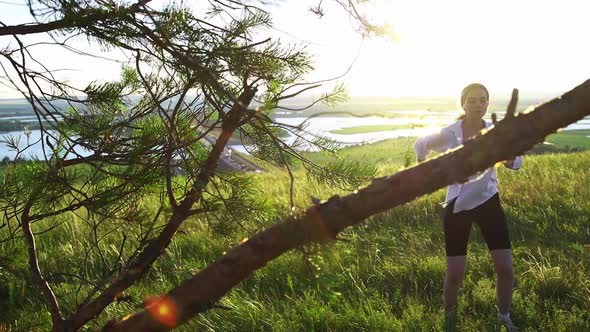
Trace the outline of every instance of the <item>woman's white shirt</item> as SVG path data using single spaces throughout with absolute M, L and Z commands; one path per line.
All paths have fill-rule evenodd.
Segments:
M 497 175 L 495 167 L 490 167 L 484 171 L 469 177 L 466 183 L 457 183 L 449 185 L 445 201 L 442 206 L 445 206 L 456 198 L 453 213 L 472 209 L 480 205 L 495 195 L 498 191 L 497 184 L 498 184 Z M 442 129 L 439 133 L 419 138 L 414 145 L 414 150 L 419 160 L 424 160 L 431 151 L 444 152 L 463 144 L 462 120 L 459 120 L 451 125 Z M 522 156 L 517 156 L 510 165 L 505 164 L 506 167 L 517 171 L 522 165 Z M 492 122 L 485 121 L 486 128 L 490 127 Z

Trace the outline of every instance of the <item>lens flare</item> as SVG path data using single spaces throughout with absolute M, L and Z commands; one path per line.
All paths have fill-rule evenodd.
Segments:
M 145 304 L 146 308 L 151 315 L 159 322 L 167 327 L 172 328 L 176 326 L 177 322 L 177 308 L 175 302 L 170 298 L 166 296 L 155 296 L 151 297 L 146 297 Z

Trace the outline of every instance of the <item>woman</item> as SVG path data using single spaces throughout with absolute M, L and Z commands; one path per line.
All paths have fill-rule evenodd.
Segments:
M 506 219 L 499 200 L 496 171 L 493 166 L 483 172 L 470 177 L 468 182 L 461 184 L 457 183 L 449 186 L 445 202 L 444 230 L 447 265 L 443 294 L 443 299 L 445 310 L 445 330 L 456 331 L 456 310 L 458 294 L 465 274 L 467 244 L 472 222 L 478 223 L 491 254 L 497 278 L 496 288 L 499 321 L 510 331 L 518 330 L 511 320 L 509 313 L 512 297 L 512 289 L 514 280 L 511 250 Z M 463 144 L 463 141 L 478 134 L 483 129 L 488 127 L 492 124 L 483 120 L 489 104 L 489 93 L 485 86 L 475 83 L 464 87 L 461 96 L 461 105 L 465 113 L 457 122 L 443 129 L 437 134 L 418 139 L 414 147 L 419 162 L 425 160 L 430 151 L 442 152 Z M 523 162 L 521 156 L 505 163 L 507 168 L 518 170 Z

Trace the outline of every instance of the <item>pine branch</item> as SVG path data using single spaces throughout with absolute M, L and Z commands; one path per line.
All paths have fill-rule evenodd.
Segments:
M 80 308 L 64 322 L 67 326 L 75 330 L 79 328 L 98 315 L 123 291 L 129 287 L 145 273 L 150 266 L 170 243 L 177 230 L 188 217 L 194 214 L 195 210 L 190 209 L 199 199 L 215 171 L 219 158 L 240 120 L 240 114 L 244 114 L 245 106 L 249 105 L 254 95 L 254 91 L 244 91 L 238 98 L 228 115 L 234 122 L 224 122 L 224 130 L 216 142 L 195 181 L 185 198 L 174 210 L 170 219 L 158 236 L 145 246 L 132 262 L 123 268 L 121 273 L 113 278 L 109 286 L 96 298 Z
M 89 27 L 95 25 L 100 21 L 114 19 L 120 17 L 122 13 L 129 15 L 136 13 L 141 7 L 145 5 L 152 0 L 140 0 L 135 4 L 127 8 L 120 9 L 116 12 L 107 11 L 94 8 L 87 8 L 83 9 L 83 12 L 79 13 L 80 17 L 77 21 L 70 18 L 64 18 L 54 21 L 46 23 L 21 24 L 19 25 L 5 26 L 0 27 L 0 36 L 9 35 L 23 35 L 49 32 L 66 29 L 77 29 Z

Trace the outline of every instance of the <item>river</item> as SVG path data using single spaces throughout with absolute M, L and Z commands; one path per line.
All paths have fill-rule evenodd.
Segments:
M 307 132 L 321 135 L 347 145 L 365 144 L 398 137 L 414 137 L 426 135 L 437 131 L 441 128 L 452 123 L 457 118 L 458 112 L 431 112 L 420 110 L 398 111 L 391 114 L 396 114 L 396 118 L 386 118 L 373 116 L 367 117 L 354 117 L 322 116 L 310 118 L 300 117 L 275 117 L 276 122 L 288 125 L 295 126 L 305 123 Z M 407 128 L 393 130 L 352 134 L 335 134 L 330 131 L 346 128 L 372 125 L 399 125 Z M 40 137 L 40 130 L 31 130 L 29 142 L 38 142 L 27 149 L 21 156 L 28 159 L 35 158 L 43 158 L 43 149 L 39 141 Z M 8 136 L 19 137 L 21 148 L 27 145 L 27 139 L 24 131 L 17 131 L 0 134 L 0 139 L 5 140 Z M 590 116 L 565 128 L 565 130 L 590 129 Z M 16 152 L 8 148 L 5 143 L 0 143 L 0 159 L 7 157 L 11 159 L 15 158 Z M 240 145 L 233 145 L 229 147 L 235 151 L 245 152 L 245 148 Z M 296 137 L 291 135 L 283 139 L 288 144 L 292 144 Z M 10 119 L 24 121 L 31 120 L 31 117 L 12 117 Z M 83 155 L 89 154 L 89 152 L 81 150 L 77 152 Z M 411 128 L 412 124 L 418 126 Z

